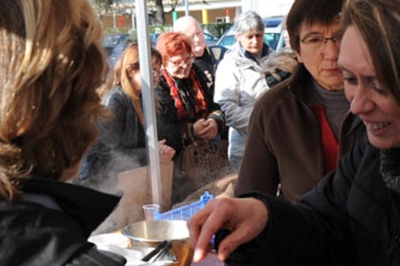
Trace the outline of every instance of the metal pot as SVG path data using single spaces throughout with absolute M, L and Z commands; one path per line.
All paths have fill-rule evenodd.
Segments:
M 189 232 L 185 221 L 155 220 L 157 221 L 142 221 L 130 224 L 126 226 L 122 229 L 122 234 L 129 238 L 131 241 L 132 246 L 146 246 L 155 247 L 165 240 L 172 241 L 181 240 L 185 241 L 189 239 Z
M 122 229 L 121 233 L 130 239 L 132 247 L 156 247 L 165 240 L 171 241 L 172 245 L 171 253 L 176 257 L 177 261 L 173 264 L 174 266 L 183 265 L 187 266 L 191 264 L 193 255 L 193 250 L 189 242 L 189 232 L 185 221 L 180 221 L 176 220 L 172 221 L 166 220 L 158 220 L 154 221 L 142 221 L 127 225 Z

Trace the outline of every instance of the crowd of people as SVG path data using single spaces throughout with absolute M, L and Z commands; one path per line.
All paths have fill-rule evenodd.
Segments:
M 171 200 L 172 205 L 182 202 L 192 193 L 213 182 L 238 172 L 246 140 L 248 122 L 255 102 L 269 87 L 270 76 L 266 74 L 267 57 L 272 51 L 264 42 L 264 24 L 261 17 L 254 10 L 242 14 L 235 23 L 237 44 L 216 67 L 216 61 L 206 44 L 200 23 L 193 16 L 184 16 L 175 21 L 172 32 L 165 32 L 158 37 L 156 47 L 151 47 L 152 68 L 156 110 L 160 157 L 161 161 L 172 161 L 174 165 Z M 147 165 L 146 143 L 141 93 L 141 82 L 138 45 L 130 39 L 128 44 L 113 70 L 112 84 L 105 84 L 99 93 L 103 104 L 108 110 L 108 116 L 97 119 L 96 124 L 100 132 L 99 138 L 86 154 L 78 178 L 75 183 L 111 193 L 118 193 L 117 183 L 119 173 L 134 168 Z M 190 144 L 201 145 L 199 140 L 210 141 L 226 153 L 228 167 L 224 162 L 218 163 L 208 161 L 210 171 L 203 171 L 203 175 L 191 175 L 182 168 L 183 152 Z M 229 148 L 224 143 L 224 139 L 229 143 Z M 229 138 L 225 135 L 229 127 Z M 203 153 L 206 148 L 197 153 Z
M 155 47 L 150 47 L 150 55 L 160 163 L 174 163 L 171 201 L 174 205 L 225 176 L 203 182 L 195 180 L 182 170 L 182 158 L 188 146 L 205 141 L 222 148 L 223 135 L 229 127 L 227 157 L 236 176 L 227 180 L 235 183 L 234 195 L 213 200 L 188 221 L 195 262 L 201 261 L 206 255 L 213 237 L 219 259 L 230 265 L 400 265 L 400 162 L 400 53 L 397 49 L 400 38 L 400 3 L 396 0 L 295 0 L 285 20 L 290 50 L 272 51 L 264 42 L 264 22 L 255 11 L 246 11 L 235 20 L 236 42 L 218 65 L 205 43 L 201 25 L 194 17 L 186 16 L 177 20 L 172 31 L 161 34 Z M 113 69 L 109 69 L 105 51 L 101 46 L 102 28 L 89 1 L 57 0 L 1 0 L 0 5 L 0 88 L 1 92 L 0 149 L 0 260 L 2 265 L 111 265 L 125 265 L 126 259 L 114 253 L 99 250 L 86 239 L 110 214 L 120 201 L 116 188 L 118 172 L 148 165 L 145 118 L 142 97 L 142 80 L 137 40 L 130 41 Z
M 400 34 L 396 30 L 400 25 L 400 2 L 393 0 L 346 0 L 340 12 L 341 23 L 336 36 L 334 31 L 317 33 L 323 35 L 311 40 L 312 45 L 323 43 L 327 51 L 340 39 L 340 50 L 337 60 L 337 67 L 341 72 L 346 97 L 350 104 L 349 109 L 352 114 L 349 118 L 353 122 L 359 118 L 364 125 L 364 133 L 355 139 L 352 149 L 340 158 L 337 168 L 328 173 L 312 190 L 302 196 L 299 203 L 293 203 L 280 199 L 264 190 L 250 191 L 235 198 L 216 199 L 194 215 L 188 223 L 190 229 L 192 244 L 195 250 L 194 261 L 199 261 L 206 256 L 211 237 L 216 233 L 215 242 L 217 243 L 218 257 L 230 265 L 400 265 L 400 250 L 398 241 L 400 212 L 399 160 L 400 150 L 400 82 L 398 78 L 400 67 L 400 53 L 396 48 L 400 39 Z M 312 27 L 313 23 L 307 22 L 296 39 L 292 40 L 290 12 L 288 18 L 288 27 L 292 45 L 296 47 L 301 41 L 298 54 L 299 58 L 304 55 L 307 43 L 306 29 Z M 318 3 L 309 0 L 307 8 Z M 294 9 L 301 0 L 297 0 L 293 6 Z
M 356 120 L 341 130 L 341 124 L 349 109 L 349 103 L 344 94 L 342 73 L 337 64 L 340 41 L 340 25 L 339 16 L 344 0 L 324 0 L 318 1 L 296 0 L 286 18 L 286 28 L 289 33 L 290 46 L 295 51 L 299 63 L 292 76 L 264 94 L 256 103 L 249 124 L 248 137 L 235 191 L 235 196 L 255 190 L 264 191 L 281 197 L 291 202 L 297 202 L 303 194 L 310 190 L 328 173 L 337 167 L 338 157 L 351 149 L 357 136 L 362 128 L 360 121 Z

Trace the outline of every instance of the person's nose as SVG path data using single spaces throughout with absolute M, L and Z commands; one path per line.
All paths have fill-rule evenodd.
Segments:
M 257 36 L 253 36 L 251 39 L 252 44 L 257 44 L 258 43 L 258 39 Z
M 325 59 L 337 61 L 339 54 L 339 49 L 340 45 L 339 42 L 335 42 L 331 40 L 327 40 L 323 45 L 323 54 Z
M 186 62 L 184 62 L 181 66 L 181 68 L 185 69 L 185 70 L 192 67 L 192 63 Z
M 345 88 L 345 92 L 346 96 L 350 103 L 350 110 L 353 114 L 358 115 L 364 114 L 367 113 L 372 110 L 374 105 L 370 98 L 369 91 L 365 89 L 362 85 L 358 85 L 358 86 L 350 88 Z

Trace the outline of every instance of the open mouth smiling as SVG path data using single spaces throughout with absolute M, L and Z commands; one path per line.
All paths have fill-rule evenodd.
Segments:
M 364 121 L 364 123 L 366 127 L 375 131 L 380 130 L 392 124 L 389 122 L 373 123 L 369 123 Z

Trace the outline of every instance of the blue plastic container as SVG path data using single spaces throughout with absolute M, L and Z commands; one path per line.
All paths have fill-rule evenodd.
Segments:
M 203 195 L 201 195 L 200 200 L 192 203 L 172 210 L 164 213 L 160 213 L 156 216 L 156 220 L 184 220 L 186 221 L 190 219 L 192 215 L 204 207 L 208 202 L 214 198 L 214 195 L 209 193 L 208 191 L 205 191 Z

